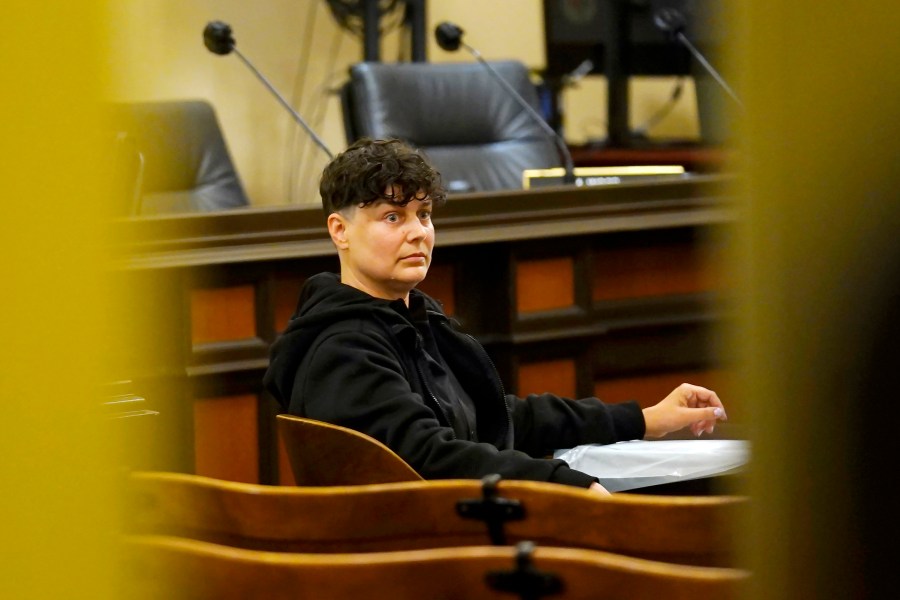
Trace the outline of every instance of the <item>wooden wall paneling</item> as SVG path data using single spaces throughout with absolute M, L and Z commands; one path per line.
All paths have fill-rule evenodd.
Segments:
M 278 270 L 273 272 L 270 283 L 271 289 L 271 295 L 270 300 L 272 308 L 272 316 L 271 328 L 273 335 L 273 340 L 284 331 L 290 318 L 296 310 L 301 290 L 306 278 L 297 273 Z
M 517 394 L 521 396 L 549 392 L 565 397 L 578 398 L 577 365 L 577 357 L 529 362 L 519 362 L 518 367 Z
M 265 269 L 269 276 L 266 306 L 270 312 L 264 316 L 267 326 L 267 331 L 271 331 L 271 337 L 265 338 L 272 342 L 283 332 L 290 318 L 296 310 L 301 291 L 305 281 L 314 275 L 324 272 L 339 273 L 340 269 L 336 252 L 330 252 L 322 256 L 286 260 L 272 261 L 256 265 L 254 269 Z
M 189 287 L 185 291 L 191 307 L 191 359 L 187 368 L 192 385 L 195 473 L 229 480 L 259 483 L 269 461 L 267 436 L 260 424 L 259 396 L 261 392 L 261 377 L 267 360 L 268 346 L 273 336 L 271 297 L 271 270 L 254 265 L 239 264 L 192 270 Z M 207 335 L 196 337 L 197 331 L 205 331 Z
M 572 398 L 588 397 L 594 395 L 594 374 L 591 354 L 593 337 L 579 337 L 568 336 L 559 338 L 537 339 L 527 342 L 518 342 L 515 347 L 515 378 L 513 382 L 517 394 L 548 392 Z
M 717 324 L 712 321 L 664 323 L 612 330 L 606 335 L 593 339 L 591 352 L 595 382 L 609 377 L 629 375 L 635 373 L 658 371 L 676 371 L 702 369 L 718 364 L 716 349 Z
M 216 329 L 212 338 L 190 339 L 191 357 L 188 367 L 190 377 L 197 377 L 212 373 L 238 372 L 265 366 L 272 332 L 272 312 L 270 299 L 268 267 L 250 264 L 228 264 L 192 269 L 186 292 L 192 311 L 191 315 L 201 321 L 210 321 Z M 190 332 L 207 326 L 196 326 L 192 323 Z
M 597 238 L 599 243 L 595 246 L 592 282 L 592 299 L 597 302 L 608 300 L 618 300 L 708 292 L 717 288 L 708 247 L 705 245 L 703 233 L 696 228 L 663 229 L 650 232 L 621 233 Z
M 505 386 L 510 387 L 514 382 L 514 355 L 511 335 L 515 310 L 512 305 L 514 283 L 512 274 L 513 264 L 511 250 L 508 244 L 488 243 L 444 249 L 441 254 L 450 257 L 455 265 L 457 299 L 455 319 L 459 321 L 463 329 L 482 344 L 495 366 Z
M 419 284 L 417 288 L 442 303 L 445 314 L 453 317 L 456 313 L 456 297 L 459 290 L 456 281 L 456 269 L 452 260 L 437 258 L 430 266 L 426 279 Z
M 746 439 L 749 433 L 742 417 L 745 404 L 734 381 L 735 374 L 731 369 L 712 367 L 667 371 L 607 378 L 597 382 L 593 394 L 607 402 L 618 402 L 626 400 L 637 400 L 644 408 L 661 400 L 679 385 L 686 382 L 702 386 L 715 391 L 726 407 L 729 421 L 717 424 L 712 437 L 719 439 Z M 665 437 L 679 439 L 694 437 L 688 430 L 670 434 Z
M 550 256 L 541 258 L 521 259 L 516 260 L 515 277 L 516 286 L 515 295 L 515 307 L 517 315 L 575 307 L 575 268 L 573 256 Z
M 584 324 L 591 307 L 590 286 L 587 281 L 591 236 L 583 235 L 564 238 L 553 238 L 531 242 L 520 242 L 512 245 L 514 287 L 512 303 L 513 315 L 513 330 L 517 335 L 542 333 L 552 336 L 553 330 L 570 328 Z
M 454 317 L 468 333 L 473 334 L 480 340 L 508 333 L 511 321 L 508 306 L 507 290 L 511 280 L 509 250 L 505 244 L 486 244 L 457 246 L 439 249 L 441 260 L 453 265 L 455 306 Z
M 682 383 L 687 382 L 715 389 L 714 382 L 718 379 L 716 370 L 698 368 L 694 369 L 676 370 L 626 376 L 609 377 L 596 381 L 595 396 L 610 402 L 620 402 L 626 400 L 636 400 L 644 407 L 655 404 Z
M 584 351 L 584 338 L 592 332 L 589 321 L 591 301 L 588 277 L 590 256 L 589 235 L 569 238 L 556 238 L 533 243 L 520 243 L 515 245 L 516 283 L 515 317 L 513 331 L 516 350 L 514 389 L 521 393 L 532 393 L 541 380 L 545 382 L 540 390 L 570 397 L 590 396 L 592 383 L 589 359 Z M 554 373 L 552 365 L 557 365 L 560 369 Z
M 245 395 L 195 399 L 193 403 L 195 430 L 195 474 L 234 481 L 260 483 L 259 469 L 258 404 L 256 395 Z
M 256 408 L 252 414 L 248 412 L 246 427 L 253 430 L 253 436 L 256 441 L 255 453 L 258 457 L 258 483 L 273 483 L 277 481 L 277 456 L 275 422 L 275 415 L 279 412 L 277 402 L 263 389 L 262 382 L 265 367 L 260 365 L 242 370 L 231 370 L 224 372 L 212 371 L 200 374 L 194 373 L 191 379 L 192 394 L 187 405 L 189 406 L 201 400 L 212 398 L 229 398 L 234 397 L 255 398 Z M 212 421 L 192 423 L 193 429 L 204 426 Z M 194 449 L 204 443 L 199 441 L 193 444 Z M 193 421 L 196 416 L 195 412 L 187 416 Z M 203 448 L 204 453 L 211 450 Z
M 276 416 L 283 411 L 277 401 L 261 387 L 262 371 L 257 379 L 259 386 L 259 391 L 257 395 L 257 407 L 258 463 L 259 483 L 270 485 L 276 485 L 282 482 L 282 478 L 285 467 L 283 463 L 285 458 L 281 454 L 279 434 L 278 435 Z
M 729 422 L 717 427 L 717 437 L 744 437 L 741 395 L 733 380 L 734 366 L 722 349 L 723 338 L 721 323 L 715 320 L 703 321 L 678 323 L 618 330 L 592 341 L 591 355 L 593 363 L 593 394 L 607 401 L 636 400 L 645 407 L 656 403 L 681 383 L 686 382 L 714 389 L 729 409 Z
M 213 343 L 244 340 L 258 337 L 256 322 L 257 311 L 256 296 L 256 286 L 251 284 L 212 288 L 195 288 L 190 292 L 191 314 L 191 341 L 194 346 Z

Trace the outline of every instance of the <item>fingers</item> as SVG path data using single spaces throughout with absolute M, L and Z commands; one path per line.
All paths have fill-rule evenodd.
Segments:
M 694 384 L 682 383 L 679 387 L 679 389 L 689 405 L 693 407 L 702 406 L 722 406 L 721 401 L 716 393 L 712 390 Z
M 696 406 L 701 407 L 711 406 L 724 409 L 724 407 L 716 392 L 699 386 L 692 386 L 694 389 L 694 396 L 696 400 Z
M 593 482 L 588 489 L 593 492 L 598 493 L 602 495 L 611 495 L 611 493 L 604 487 L 597 482 Z
M 682 383 L 659 403 L 643 410 L 646 428 L 645 437 L 652 438 L 660 437 L 670 432 L 689 427 L 694 436 L 713 433 L 717 421 L 727 420 L 727 415 L 721 401 L 715 392 L 706 388 L 686 383 Z
M 716 392 L 700 386 L 685 383 L 679 386 L 687 406 L 691 408 L 703 408 L 712 407 L 719 410 L 710 416 L 712 419 L 727 420 L 727 416 L 725 412 L 724 407 Z
M 727 416 L 723 408 L 719 407 L 708 407 L 702 411 L 707 418 L 696 421 L 690 426 L 692 432 L 695 436 L 699 436 L 704 433 L 709 434 L 713 433 L 717 421 L 727 421 Z

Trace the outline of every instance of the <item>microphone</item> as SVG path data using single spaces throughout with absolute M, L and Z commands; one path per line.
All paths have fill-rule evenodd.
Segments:
M 237 50 L 235 41 L 232 35 L 231 27 L 226 23 L 219 21 L 213 21 L 208 23 L 204 29 L 203 36 L 204 44 L 212 53 L 223 56 L 234 52 L 270 91 L 304 129 L 317 145 L 325 152 L 329 159 L 333 159 L 334 155 L 321 139 L 266 78 Z
M 653 16 L 653 21 L 656 27 L 685 46 L 689 51 L 736 103 L 743 110 L 743 104 L 737 95 L 711 64 L 705 58 L 702 53 L 697 50 L 684 33 L 687 22 L 684 16 L 677 8 L 667 7 L 656 11 Z
M 438 44 L 444 51 L 456 51 L 462 46 L 487 68 L 494 78 L 503 86 L 504 90 L 512 96 L 553 140 L 563 162 L 565 172 L 562 183 L 569 184 L 575 183 L 574 168 L 572 156 L 564 140 L 528 102 L 486 61 L 478 51 L 462 41 L 463 30 L 458 26 L 449 22 L 442 22 L 435 28 L 435 36 Z

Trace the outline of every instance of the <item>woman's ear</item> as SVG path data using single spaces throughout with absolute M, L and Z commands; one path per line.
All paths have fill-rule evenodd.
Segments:
M 329 215 L 327 222 L 328 231 L 333 242 L 340 251 L 348 248 L 349 244 L 347 236 L 347 223 L 345 217 L 336 212 Z

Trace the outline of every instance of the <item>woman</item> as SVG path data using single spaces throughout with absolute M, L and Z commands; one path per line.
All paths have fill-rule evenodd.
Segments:
M 591 443 L 605 444 L 662 435 L 689 426 L 696 435 L 713 430 L 716 421 L 727 419 L 716 392 L 684 383 L 656 405 L 642 410 L 635 402 L 606 404 L 595 398 L 568 400 L 548 393 L 521 398 L 506 394 L 491 360 L 481 345 L 444 315 L 438 302 L 415 289 L 427 274 L 436 238 L 431 213 L 447 199 L 438 174 L 418 152 L 398 140 L 362 139 L 349 147 L 326 167 L 319 185 L 329 233 L 340 258 L 341 274 L 323 273 L 310 278 L 305 284 L 295 316 L 274 346 L 264 384 L 289 413 L 353 428 L 380 440 L 402 457 L 425 479 L 478 478 L 495 472 L 505 478 L 557 482 L 607 493 L 593 476 L 569 468 L 564 461 L 544 458 L 556 449 Z

